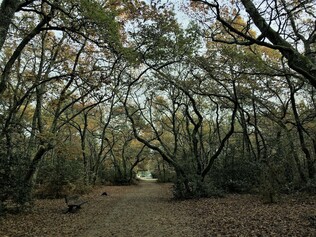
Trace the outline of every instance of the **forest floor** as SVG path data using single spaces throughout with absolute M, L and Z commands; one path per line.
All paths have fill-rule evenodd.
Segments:
M 172 199 L 172 189 L 170 184 L 160 184 L 152 182 L 141 182 L 137 186 L 106 186 L 97 188 L 88 195 L 84 195 L 84 199 L 89 200 L 78 212 L 64 214 L 66 206 L 63 199 L 53 200 L 36 200 L 33 212 L 15 215 L 9 214 L 0 220 L 0 236 L 4 237 L 53 236 L 61 236 L 104 237 L 113 236 L 122 237 L 145 236 L 160 237 L 164 236 L 181 237 L 190 236 L 195 237 L 206 236 L 316 236 L 316 230 L 307 219 L 308 215 L 316 215 L 316 197 L 308 196 L 301 197 L 285 196 L 278 204 L 264 204 L 259 197 L 252 195 L 228 195 L 223 198 L 213 198 L 194 200 L 176 201 Z M 106 196 L 100 196 L 105 190 L 109 194 Z

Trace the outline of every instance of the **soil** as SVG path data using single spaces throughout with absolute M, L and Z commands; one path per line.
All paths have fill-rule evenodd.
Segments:
M 78 212 L 64 214 L 66 205 L 63 199 L 53 200 L 37 200 L 32 212 L 15 215 L 9 214 L 4 218 L 0 219 L 0 236 L 6 237 L 29 236 L 63 236 L 102 237 L 115 236 L 119 237 L 148 236 L 156 237 L 213 236 L 316 236 L 316 227 L 309 217 L 316 217 L 316 203 L 315 196 L 300 197 L 286 196 L 277 204 L 264 204 L 259 197 L 251 195 L 228 195 L 223 198 L 213 198 L 194 200 L 176 201 L 172 199 L 172 186 L 168 184 L 161 184 L 143 181 L 137 185 L 131 186 L 112 186 L 100 187 L 82 198 L 88 201 Z M 105 191 L 109 194 L 106 196 L 100 195 Z

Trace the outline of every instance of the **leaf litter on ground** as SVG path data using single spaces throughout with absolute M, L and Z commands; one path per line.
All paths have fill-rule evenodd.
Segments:
M 206 198 L 177 201 L 172 198 L 172 184 L 163 184 L 142 182 L 138 185 L 128 186 L 114 186 L 98 187 L 83 197 L 88 201 L 78 212 L 63 214 L 67 207 L 63 199 L 47 200 L 36 200 L 32 211 L 28 213 L 14 214 L 8 214 L 0 220 L 0 236 L 9 237 L 26 236 L 71 236 L 156 236 L 233 236 L 316 236 L 316 229 L 313 225 L 313 217 L 316 217 L 316 201 L 315 196 L 307 196 L 291 195 L 283 196 L 280 202 L 273 204 L 264 204 L 259 196 L 245 194 L 241 195 L 228 195 L 222 198 Z M 108 196 L 101 196 L 105 189 Z

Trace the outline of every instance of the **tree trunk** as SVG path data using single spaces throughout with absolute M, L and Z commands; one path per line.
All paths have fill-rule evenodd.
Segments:
M 33 179 L 35 174 L 37 170 L 38 164 L 44 156 L 46 152 L 47 152 L 53 148 L 52 146 L 48 146 L 40 145 L 35 155 L 32 160 L 30 165 L 29 166 L 27 173 L 24 179 L 24 181 L 26 184 L 33 183 Z
M 49 22 L 52 18 L 52 14 L 44 17 L 30 33 L 23 39 L 14 51 L 12 55 L 6 64 L 2 73 L 0 80 L 0 94 L 1 96 L 6 89 L 6 84 L 9 78 L 9 75 L 13 66 L 17 59 L 20 55 L 25 47 L 37 34 L 41 32 L 43 26 Z
M 0 52 L 2 48 L 7 36 L 8 30 L 12 22 L 14 15 L 22 1 L 20 0 L 3 0 L 0 7 Z
M 306 160 L 307 162 L 308 176 L 311 180 L 312 179 L 315 177 L 315 173 L 316 173 L 313 160 L 311 156 L 311 154 L 306 144 L 305 138 L 304 135 L 304 129 L 299 116 L 296 105 L 295 94 L 295 90 L 291 82 L 287 76 L 287 81 L 290 88 L 290 95 L 291 103 L 297 129 L 301 147 L 301 149 L 305 155 Z
M 316 89 L 316 66 L 310 58 L 301 54 L 297 50 L 293 48 L 289 42 L 282 38 L 280 34 L 272 29 L 272 28 L 261 15 L 260 13 L 251 0 L 241 0 L 247 12 L 255 24 L 261 32 L 281 53 L 288 61 L 288 65 L 294 70 L 302 75 L 309 80 L 310 84 Z

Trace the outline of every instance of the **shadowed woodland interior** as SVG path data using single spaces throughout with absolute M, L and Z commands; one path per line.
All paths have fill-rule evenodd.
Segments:
M 137 182 L 137 171 L 147 171 L 160 182 L 173 182 L 173 197 L 180 199 L 207 197 L 222 197 L 229 193 L 247 193 L 260 195 L 266 203 L 278 202 L 281 195 L 301 192 L 316 193 L 316 108 L 316 62 L 315 1 L 279 1 L 255 0 L 227 1 L 227 5 L 219 1 L 183 0 L 176 4 L 169 1 L 99 1 L 95 0 L 65 1 L 50 0 L 16 1 L 2 0 L 0 10 L 0 68 L 0 214 L 12 211 L 18 212 L 31 209 L 35 198 L 62 198 L 68 195 L 89 193 L 95 185 L 129 185 Z

